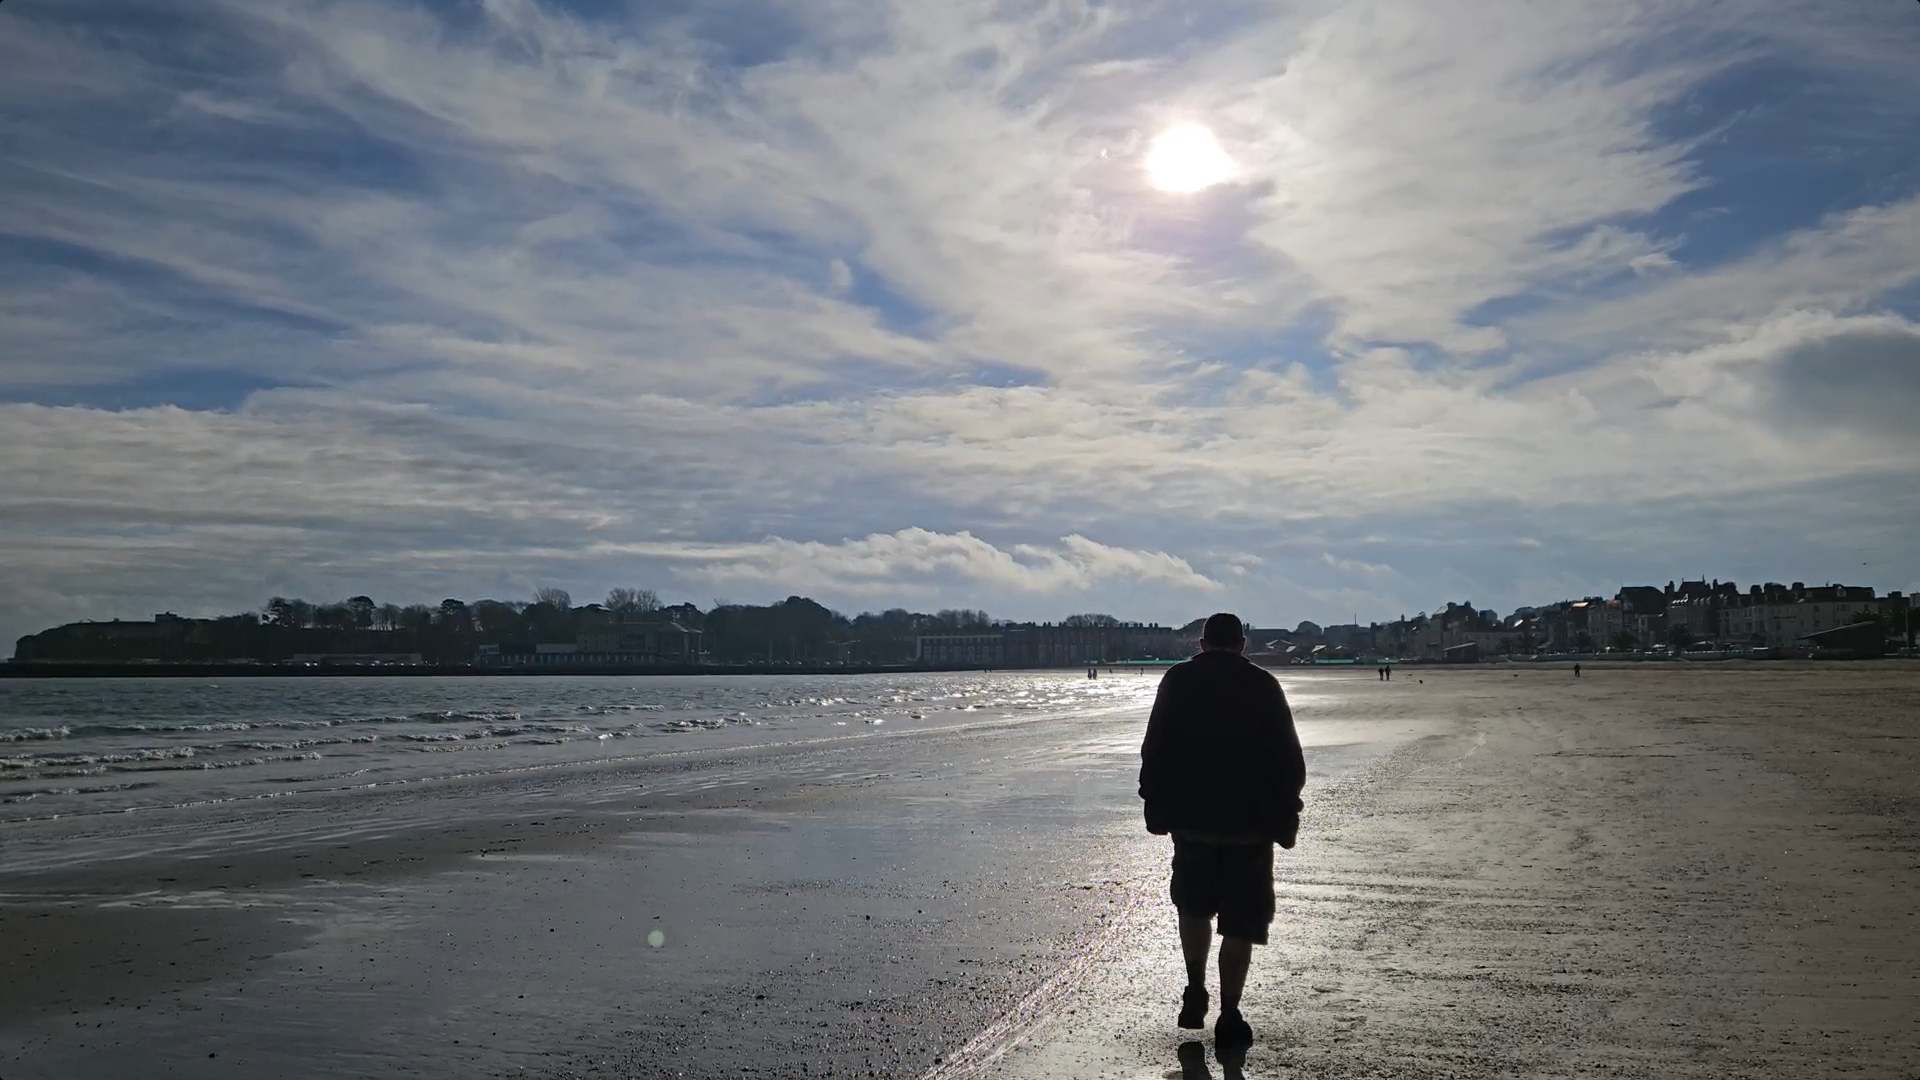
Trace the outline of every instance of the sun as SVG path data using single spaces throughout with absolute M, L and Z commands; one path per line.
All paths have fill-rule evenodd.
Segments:
M 1168 130 L 1155 137 L 1146 156 L 1145 165 L 1149 182 L 1162 191 L 1177 193 L 1193 193 L 1230 179 L 1234 165 L 1210 130 L 1198 124 L 1185 124 Z

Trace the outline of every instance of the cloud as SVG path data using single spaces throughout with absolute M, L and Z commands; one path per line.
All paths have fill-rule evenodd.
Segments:
M 1506 337 L 1497 327 L 1472 324 L 1472 312 L 1484 303 L 1646 257 L 1652 242 L 1612 226 L 1614 221 L 1655 211 L 1698 183 L 1684 146 L 1655 136 L 1653 112 L 1718 71 L 1729 59 L 1690 18 L 1676 19 L 1665 31 L 1701 40 L 1702 48 L 1631 66 L 1607 59 L 1642 45 L 1653 24 L 1627 9 L 1598 5 L 1553 8 L 1501 3 L 1458 7 L 1378 2 L 1343 5 L 1286 34 L 1249 41 L 1226 72 L 1210 105 L 1248 125 L 1237 156 L 1272 181 L 1252 236 L 1296 266 L 1339 313 L 1340 328 L 1356 339 L 1428 343 L 1468 353 L 1500 348 Z M 1277 52 L 1288 57 L 1280 72 L 1266 59 Z
M 1390 566 L 1334 556 L 1330 553 L 1322 552 L 1321 561 L 1326 565 L 1344 573 L 1371 577 L 1392 575 L 1395 570 Z
M 1616 409 L 1673 414 L 1676 422 L 1722 441 L 1741 437 L 1745 451 L 1763 453 L 1792 469 L 1789 459 L 1840 455 L 1850 472 L 1873 468 L 1896 468 L 1909 464 L 1915 410 L 1920 407 L 1920 324 L 1895 315 L 1839 315 L 1822 311 L 1791 312 L 1746 328 L 1718 343 L 1697 349 L 1647 355 L 1591 380 L 1587 395 Z M 1801 476 L 1817 472 L 1800 466 Z
M 1014 7 L 989 2 L 580 6 L 496 0 L 460 14 L 413 0 L 209 0 L 161 22 L 122 0 L 12 8 L 0 44 L 0 95 L 41 104 L 0 117 L 0 332 L 0 539 L 34 571 L 0 590 L 0 610 L 115 614 L 114 595 L 161 608 L 372 580 L 401 593 L 523 589 L 535 573 L 584 582 L 656 573 L 693 584 L 879 595 L 891 587 L 1045 615 L 1044 598 L 1097 590 L 1161 615 L 1221 582 L 1272 604 L 1406 603 L 1420 581 L 1535 602 L 1524 590 L 1597 587 L 1547 563 L 1586 559 L 1615 571 L 1731 557 L 1713 522 L 1770 499 L 1795 521 L 1828 490 L 1876 491 L 1875 559 L 1920 558 L 1897 513 L 1920 482 L 1910 421 L 1920 178 L 1872 149 L 1909 145 L 1920 20 L 1778 0 L 1736 13 L 1704 3 L 1236 6 L 1202 15 L 1148 0 Z M 1234 182 L 1179 198 L 1146 187 L 1141 156 L 1157 131 L 1206 122 L 1236 163 Z M 1794 132 L 1818 134 L 1820 174 L 1781 184 L 1754 163 Z M 1555 556 L 1524 582 L 1478 554 L 1534 538 Z M 1777 555 L 1816 550 L 1776 531 L 1752 530 L 1738 541 Z M 1377 563 L 1331 557 L 1374 536 Z
M 608 554 L 641 555 L 681 564 L 681 576 L 719 586 L 742 585 L 819 590 L 853 596 L 922 595 L 934 585 L 958 582 L 1037 594 L 1085 592 L 1118 577 L 1203 592 L 1218 591 L 1219 583 L 1195 571 L 1186 560 L 1158 551 L 1140 551 L 1110 546 L 1073 534 L 1053 545 L 1015 544 L 1003 549 L 967 532 L 946 535 L 917 527 L 833 543 L 801 542 L 775 537 L 749 544 L 607 544 L 596 550 Z
M 1871 319 L 1825 337 L 1815 337 L 1782 350 L 1774 364 L 1773 406 L 1777 411 L 1803 428 L 1873 430 L 1895 440 L 1920 441 L 1920 325 L 1892 319 Z
M 1816 224 L 1769 240 L 1740 258 L 1686 276 L 1654 275 L 1649 283 L 1618 296 L 1529 318 L 1523 327 L 1527 333 L 1608 343 L 1625 340 L 1672 345 L 1699 344 L 1719 339 L 1739 327 L 1790 312 L 1814 310 L 1853 314 L 1920 278 L 1920 193 L 1891 201 L 1832 213 Z

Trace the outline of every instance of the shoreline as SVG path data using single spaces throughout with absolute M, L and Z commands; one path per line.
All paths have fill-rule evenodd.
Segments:
M 982 671 L 1028 671 L 1077 670 L 1077 666 L 1065 668 L 982 668 L 977 666 L 887 665 L 793 665 L 789 666 L 648 664 L 642 665 L 572 665 L 545 667 L 499 667 L 455 664 L 381 665 L 326 664 L 312 665 L 237 663 L 55 663 L 9 661 L 0 665 L 0 678 L 141 678 L 259 677 L 274 678 L 352 677 L 542 677 L 575 675 L 624 677 L 709 675 L 730 676 L 768 676 L 885 675 Z M 1123 670 L 1125 665 L 1115 663 L 1106 667 Z
M 1165 670 L 1167 661 L 1135 662 L 1120 661 L 1038 667 L 994 667 L 940 665 L 794 665 L 790 666 L 649 664 L 643 665 L 573 665 L 549 667 L 499 667 L 468 665 L 304 665 L 236 663 L 125 663 L 0 661 L 0 679 L 82 678 L 86 679 L 250 677 L 271 678 L 380 677 L 405 678 L 453 677 L 654 676 L 828 676 L 1073 671 L 1089 669 L 1129 673 Z M 1376 666 L 1412 669 L 1474 670 L 1488 667 L 1581 665 L 1598 670 L 1648 666 L 1663 668 L 1684 665 L 1706 666 L 1857 663 L 1881 661 L 1914 661 L 1920 657 L 1890 653 L 1879 656 L 1688 657 L 1568 656 L 1487 659 L 1468 663 L 1401 659 L 1391 663 L 1319 664 L 1303 665 L 1258 663 L 1272 671 L 1308 670 L 1312 671 L 1363 670 Z

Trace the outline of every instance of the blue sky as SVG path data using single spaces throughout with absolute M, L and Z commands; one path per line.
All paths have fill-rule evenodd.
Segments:
M 534 0 L 66 0 L 0 7 L 0 545 L 0 635 L 74 618 L 255 607 L 269 595 L 512 598 L 555 583 L 584 599 L 626 583 L 703 603 L 808 594 L 839 608 L 970 606 L 1017 618 L 1090 610 L 1174 622 L 1226 606 L 1262 623 L 1387 618 L 1462 599 L 1501 609 L 1689 575 L 1920 587 L 1920 64 L 1920 8 L 1894 3 L 1341 3 L 1193 5 L 1125 0 L 538 3 Z M 1228 181 L 1187 195 L 1155 189 L 1143 166 L 1154 136 L 1182 123 L 1209 127 L 1234 165 Z

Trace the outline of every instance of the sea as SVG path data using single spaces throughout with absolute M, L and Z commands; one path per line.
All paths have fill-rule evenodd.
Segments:
M 580 676 L 35 679 L 0 680 L 0 822 L 140 811 L 536 770 L 568 768 L 663 752 L 829 738 L 1050 714 L 1068 715 L 1149 704 L 1159 673 L 1115 672 L 1097 680 L 1077 671 L 806 676 Z

